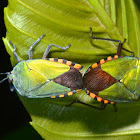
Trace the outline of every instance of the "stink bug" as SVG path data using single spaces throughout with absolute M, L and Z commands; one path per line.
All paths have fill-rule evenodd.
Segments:
M 21 61 L 20 60 L 16 52 L 16 48 L 14 44 L 10 41 L 10 44 L 14 47 L 13 52 L 16 59 L 18 63 L 17 64 L 13 69 L 11 72 L 5 73 L 7 76 L 5 79 L 1 80 L 1 82 L 7 79 L 11 82 L 12 82 L 13 86 L 18 92 L 21 95 L 30 98 L 37 98 L 52 97 L 50 98 L 62 97 L 71 95 L 75 93 L 83 88 L 82 81 L 82 76 L 80 72 L 79 71 L 82 67 L 81 65 L 73 62 L 62 59 L 54 58 L 46 58 L 52 46 L 65 50 L 69 48 L 70 44 L 69 45 L 65 47 L 61 47 L 53 44 L 49 44 L 46 49 L 42 58 L 43 59 L 32 59 L 33 50 L 36 44 L 42 39 L 45 34 L 44 34 L 34 42 L 29 48 L 29 52 L 28 57 L 29 55 L 29 60 L 25 60 Z M 11 88 L 10 87 L 11 91 L 13 90 L 12 86 Z
M 91 97 L 102 103 L 102 104 L 101 108 L 96 108 L 101 110 L 105 108 L 106 104 L 112 104 L 126 102 L 130 102 L 139 99 L 140 85 L 139 77 L 140 73 L 139 64 L 139 59 L 138 57 L 134 57 L 134 53 L 124 48 L 123 47 L 123 43 L 126 41 L 122 42 L 118 40 L 117 40 L 102 38 L 98 38 L 93 36 L 92 33 L 92 27 L 91 29 L 91 35 L 92 39 L 98 39 L 119 42 L 117 54 L 113 57 L 110 56 L 106 59 L 102 59 L 97 63 L 94 64 L 90 66 L 86 72 L 83 77 L 83 84 L 85 88 L 86 93 Z M 121 50 L 124 50 L 131 53 L 133 54 L 130 56 L 121 57 Z
M 70 104 L 70 105 L 76 102 L 84 104 L 100 110 L 104 109 L 106 106 L 106 104 L 113 104 L 116 111 L 116 108 L 115 103 L 130 102 L 138 99 L 140 95 L 140 69 L 139 65 L 140 65 L 138 57 L 134 57 L 134 53 L 124 48 L 123 47 L 123 43 L 126 41 L 122 42 L 118 40 L 94 37 L 92 34 L 92 28 L 90 28 L 92 40 L 93 39 L 107 40 L 110 41 L 119 42 L 117 54 L 113 57 L 110 56 L 105 59 L 101 59 L 98 63 L 91 65 L 85 73 L 83 77 L 83 84 L 86 92 L 89 96 L 102 103 L 102 105 L 100 108 L 98 107 L 87 104 L 80 101 L 75 101 Z M 121 57 L 121 51 L 124 50 L 132 54 L 131 56 L 127 56 Z

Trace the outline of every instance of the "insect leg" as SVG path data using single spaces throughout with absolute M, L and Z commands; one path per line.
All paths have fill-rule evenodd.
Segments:
M 28 57 L 30 58 L 28 59 L 32 59 L 33 55 L 33 50 L 36 44 L 37 45 L 40 41 L 46 34 L 44 34 L 41 36 L 30 46 L 28 51 L 29 51 Z
M 128 50 L 124 48 L 121 48 L 124 50 L 132 54 L 131 56 L 134 57 L 134 52 Z
M 14 48 L 13 51 L 14 56 L 18 63 L 19 61 L 20 63 L 20 60 L 16 52 L 16 48 L 14 44 L 10 41 L 9 42 L 13 47 Z
M 15 88 L 14 87 L 11 81 L 8 79 L 10 90 L 12 92 L 13 92 Z
M 46 58 L 48 54 L 51 49 L 51 45 L 52 46 L 65 50 L 68 49 L 71 45 L 70 43 L 69 45 L 65 47 L 57 46 L 59 45 L 49 44 L 46 49 L 43 55 L 42 59 Z
M 116 104 L 117 103 L 113 104 L 115 112 L 117 112 L 117 109 Z
M 79 103 L 85 105 L 96 109 L 101 110 L 105 109 L 106 105 L 106 104 L 103 103 L 101 107 L 100 108 L 92 105 L 90 105 L 86 103 L 82 102 L 78 100 L 75 100 L 68 105 L 66 106 L 70 106 L 75 103 Z
M 106 40 L 116 42 L 123 43 L 125 42 L 121 42 L 120 40 L 111 39 L 107 38 L 101 38 L 93 36 L 92 28 L 90 26 L 90 32 L 92 39 L 93 39 Z
M 133 58 L 134 56 L 134 52 L 128 50 L 124 48 L 123 49 L 123 44 L 126 40 L 125 38 L 123 42 L 119 43 L 117 53 L 118 56 L 121 56 L 121 51 L 124 50 L 132 54 L 131 55 Z
M 121 56 L 121 50 L 124 50 L 132 54 L 131 56 L 134 57 L 134 53 L 122 47 L 123 45 L 124 42 L 125 44 L 126 39 L 125 38 L 123 42 L 119 41 L 121 40 L 110 39 L 106 38 L 101 38 L 93 36 L 92 28 L 90 26 L 90 32 L 92 39 L 106 40 L 109 41 L 118 42 L 119 43 L 117 53 L 118 56 Z

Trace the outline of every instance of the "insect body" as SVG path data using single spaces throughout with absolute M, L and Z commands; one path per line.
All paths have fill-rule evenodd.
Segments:
M 95 107 L 95 108 L 100 109 L 104 109 L 107 103 L 108 104 L 114 104 L 118 102 L 130 102 L 138 99 L 140 95 L 140 60 L 138 57 L 134 57 L 134 53 L 129 51 L 122 47 L 124 42 L 122 42 L 118 40 L 107 39 L 101 38 L 97 38 L 92 36 L 92 28 L 91 31 L 91 35 L 93 39 L 99 39 L 112 41 L 119 42 L 118 50 L 117 54 L 113 57 L 109 56 L 107 59 L 103 59 L 98 62 L 100 63 L 96 63 L 90 66 L 86 72 L 83 77 L 83 84 L 88 95 L 93 98 L 100 102 L 102 102 L 102 104 L 101 108 L 99 108 Z M 120 57 L 122 49 L 133 54 L 130 56 Z
M 11 72 L 7 73 L 7 79 L 12 82 L 15 89 L 17 90 L 20 95 L 25 96 L 31 98 L 40 98 L 49 97 L 54 98 L 59 97 L 63 97 L 66 95 L 68 96 L 73 94 L 74 93 L 75 93 L 83 88 L 82 81 L 82 76 L 80 72 L 78 71 L 83 67 L 79 64 L 77 64 L 73 62 L 62 59 L 52 58 L 46 58 L 52 46 L 65 50 L 69 48 L 71 46 L 69 45 L 66 47 L 62 47 L 52 44 L 48 45 L 46 50 L 42 58 L 43 59 L 32 59 L 32 55 L 34 47 L 43 37 L 44 35 L 41 36 L 41 37 L 37 39 L 37 41 L 30 46 L 29 51 L 29 60 L 20 61 L 18 56 L 16 52 L 16 47 L 10 42 L 14 49 L 14 55 L 16 59 L 19 63 L 15 66 Z

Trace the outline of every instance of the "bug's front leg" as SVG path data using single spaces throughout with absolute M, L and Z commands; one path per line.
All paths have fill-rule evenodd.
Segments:
M 20 61 L 19 57 L 16 52 L 16 47 L 10 40 L 9 42 L 13 47 L 14 48 L 13 51 L 14 56 L 17 61 L 17 62 L 21 62 Z
M 45 33 L 39 37 L 29 48 L 29 54 L 28 55 L 29 59 L 32 59 L 33 55 L 33 50 L 34 48 L 41 40 L 46 34 Z
M 122 42 L 119 40 L 112 39 L 106 38 L 102 38 L 93 36 L 92 28 L 90 26 L 90 34 L 92 39 L 104 40 L 108 41 L 117 42 L 119 43 L 117 51 L 117 55 L 120 56 L 121 56 L 121 51 L 124 50 L 132 54 L 131 56 L 134 57 L 134 52 L 128 50 L 124 48 L 123 49 L 123 45 L 126 41 L 126 40 L 125 38 L 123 42 Z

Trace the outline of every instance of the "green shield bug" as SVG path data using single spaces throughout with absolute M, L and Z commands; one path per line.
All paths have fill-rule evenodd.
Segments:
M 91 30 L 91 35 L 92 39 L 108 40 L 109 41 L 119 42 L 117 54 L 113 57 L 110 56 L 106 59 L 102 59 L 97 63 L 94 64 L 90 66 L 86 72 L 83 77 L 83 84 L 85 88 L 86 93 L 91 97 L 102 103 L 102 104 L 101 108 L 96 108 L 101 110 L 105 108 L 106 104 L 111 104 L 115 105 L 115 103 L 130 102 L 138 99 L 139 97 L 140 87 L 140 83 L 139 79 L 140 75 L 139 63 L 139 59 L 138 57 L 134 57 L 134 53 L 124 48 L 123 47 L 123 43 L 126 41 L 122 42 L 118 40 L 94 37 L 92 34 L 92 27 Z M 121 51 L 124 50 L 132 54 L 131 56 L 127 56 L 121 57 Z
M 98 107 L 87 104 L 77 100 L 71 103 L 70 105 L 76 102 L 81 103 L 85 105 L 90 106 L 97 109 L 102 110 L 106 107 L 106 104 L 113 104 L 116 111 L 116 108 L 115 103 L 130 102 L 138 99 L 140 95 L 140 74 L 139 59 L 138 57 L 134 57 L 134 53 L 124 48 L 123 47 L 123 43 L 126 41 L 122 42 L 118 40 L 94 37 L 92 34 L 92 28 L 90 28 L 92 40 L 93 39 L 107 40 L 110 41 L 119 42 L 117 53 L 118 54 L 113 57 L 110 56 L 105 59 L 101 59 L 98 63 L 91 65 L 85 73 L 82 80 L 86 93 L 92 98 L 102 103 L 101 107 Z M 127 56 L 121 57 L 121 52 L 122 50 L 126 51 L 132 54 L 131 56 Z
M 69 45 L 65 47 L 61 47 L 53 44 L 49 44 L 46 49 L 42 58 L 43 59 L 32 59 L 33 54 L 33 50 L 36 44 L 38 44 L 40 40 L 44 37 L 45 34 L 44 34 L 34 42 L 29 48 L 29 52 L 28 57 L 29 55 L 29 60 L 25 60 L 21 61 L 20 60 L 16 52 L 16 48 L 14 44 L 10 41 L 10 43 L 13 47 L 13 53 L 18 63 L 17 64 L 13 69 L 11 72 L 3 73 L 0 74 L 6 74 L 7 76 L 6 78 L 0 81 L 1 82 L 2 82 L 7 79 L 12 83 L 11 91 L 15 89 L 17 90 L 20 95 L 30 98 L 40 98 L 49 97 L 53 98 L 60 97 L 68 96 L 72 95 L 83 88 L 82 81 L 82 75 L 79 71 L 82 67 L 81 65 L 73 62 L 62 59 L 54 58 L 46 58 L 52 46 L 65 50 L 69 48 L 70 44 Z

